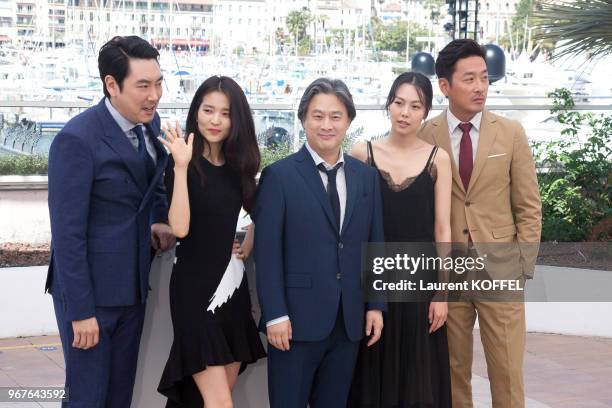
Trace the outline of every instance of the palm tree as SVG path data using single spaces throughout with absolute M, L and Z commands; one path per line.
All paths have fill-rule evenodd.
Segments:
M 561 44 L 557 43 L 557 51 L 554 58 L 558 58 L 563 56 L 585 54 L 591 59 L 600 56 L 612 54 L 612 31 L 609 26 L 612 19 L 612 0 L 559 0 L 554 2 L 546 1 L 541 1 L 537 4 L 534 16 L 538 31 L 535 39 L 542 40 L 559 41 L 564 40 Z

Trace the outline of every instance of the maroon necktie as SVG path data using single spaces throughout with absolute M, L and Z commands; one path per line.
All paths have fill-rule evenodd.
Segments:
M 462 123 L 457 126 L 462 130 L 462 136 L 460 144 L 459 161 L 459 173 L 465 189 L 467 192 L 473 168 L 473 160 L 472 143 L 470 135 L 470 131 L 472 127 L 472 123 Z

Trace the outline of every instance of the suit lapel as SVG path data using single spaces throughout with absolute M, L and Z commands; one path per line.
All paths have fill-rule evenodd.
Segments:
M 299 152 L 295 155 L 296 167 L 297 169 L 307 185 L 321 205 L 327 218 L 334 230 L 338 230 L 331 206 L 329 198 L 325 190 L 318 170 L 315 165 L 315 163 L 304 145 Z
M 358 196 L 358 178 L 356 172 L 356 168 L 349 157 L 345 153 L 344 162 L 344 167 L 346 186 L 346 191 L 347 195 L 346 198 L 345 213 L 344 218 L 342 224 L 342 230 L 341 235 L 346 229 L 352 215 L 353 210 Z
M 165 166 L 167 153 L 165 149 L 159 140 L 157 140 L 158 133 L 154 132 L 151 124 L 145 124 L 149 137 L 155 148 L 157 155 L 157 160 L 156 164 L 155 173 L 150 182 L 148 186 L 144 197 L 141 206 L 147 202 L 148 198 L 152 192 L 156 189 L 159 179 L 163 173 Z
M 431 122 L 434 126 L 434 132 L 433 132 L 435 144 L 446 151 L 450 156 L 452 171 L 452 175 L 453 179 L 460 189 L 465 193 L 465 189 L 459 173 L 457 163 L 455 163 L 453 152 L 451 144 L 446 110 Z
M 484 166 L 485 166 L 488 155 L 497 135 L 497 126 L 494 124 L 495 118 L 484 111 L 482 117 L 479 135 L 479 139 L 477 151 L 473 169 L 468 188 L 468 193 L 472 188 L 482 171 Z
M 101 121 L 103 132 L 102 139 L 123 161 L 132 177 L 143 194 L 145 193 L 148 186 L 148 182 L 144 165 L 139 158 L 138 154 L 134 147 L 111 115 L 106 107 L 103 99 L 98 105 L 96 112 Z

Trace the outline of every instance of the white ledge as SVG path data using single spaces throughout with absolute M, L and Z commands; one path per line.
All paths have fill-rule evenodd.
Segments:
M 0 178 L 0 190 L 46 190 L 48 187 L 48 179 L 47 175 L 2 175 Z

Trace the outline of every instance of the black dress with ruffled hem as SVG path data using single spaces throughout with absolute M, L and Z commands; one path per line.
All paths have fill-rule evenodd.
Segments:
M 197 173 L 190 168 L 188 174 L 188 186 L 191 214 L 189 234 L 178 241 L 175 261 L 170 282 L 170 305 L 174 336 L 172 347 L 158 388 L 159 392 L 168 398 L 167 407 L 203 407 L 203 401 L 192 376 L 208 367 L 240 362 L 242 371 L 250 364 L 266 356 L 253 316 L 247 279 L 245 274 L 238 288 L 222 284 L 223 278 L 230 259 L 242 199 L 239 179 L 227 165 L 215 166 L 202 157 L 201 162 L 205 175 L 205 181 L 203 186 Z M 174 163 L 170 159 L 165 178 L 169 200 L 172 196 Z M 213 304 L 213 295 L 225 299 L 221 292 L 230 296 L 225 302 Z

